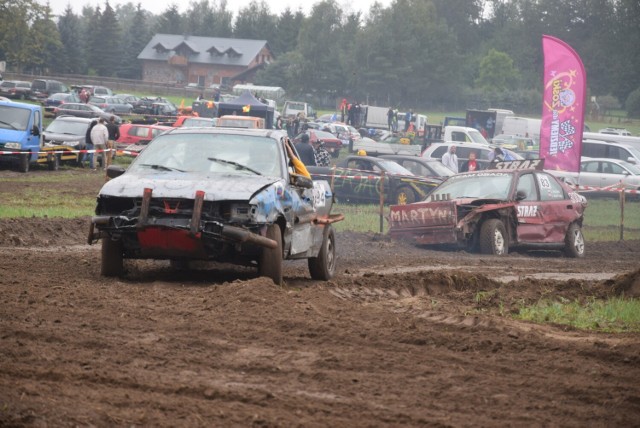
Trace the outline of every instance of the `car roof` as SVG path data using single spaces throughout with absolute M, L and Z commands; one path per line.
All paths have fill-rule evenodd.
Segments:
M 222 134 L 245 135 L 258 136 L 262 137 L 277 138 L 286 137 L 287 135 L 286 130 L 284 130 L 253 128 L 239 128 L 223 127 L 219 128 L 215 127 L 207 127 L 187 128 L 179 127 L 175 128 L 171 127 L 171 130 L 166 134 L 196 134 Z
M 76 116 L 68 115 L 62 115 L 57 117 L 52 121 L 69 121 L 80 122 L 84 122 L 88 123 L 96 119 L 94 118 L 85 118 Z

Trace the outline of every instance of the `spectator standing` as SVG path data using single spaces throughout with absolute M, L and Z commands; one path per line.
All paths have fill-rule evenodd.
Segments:
M 476 152 L 472 151 L 469 153 L 469 157 L 468 160 L 463 163 L 460 172 L 467 172 L 476 171 L 481 169 L 480 165 L 477 161 L 476 158 Z
M 411 108 L 409 111 L 405 113 L 405 116 L 404 121 L 405 119 L 404 128 L 404 132 L 406 133 L 409 129 L 409 127 L 412 121 L 413 117 L 413 112 Z
M 331 162 L 331 156 L 324 146 L 324 141 L 320 140 L 316 140 L 314 143 L 315 155 L 315 161 L 317 166 L 322 166 L 326 167 L 330 166 Z
M 309 135 L 306 133 L 301 136 L 301 141 L 295 144 L 295 148 L 299 155 L 300 159 L 304 164 L 306 166 L 316 166 L 315 153 L 313 146 L 309 143 Z
M 82 167 L 84 167 L 84 162 L 86 161 L 90 162 L 88 166 L 92 169 L 95 169 L 94 158 L 94 152 L 93 154 L 94 146 L 91 137 L 92 130 L 96 125 L 98 123 L 97 119 L 93 119 L 86 131 L 85 138 L 85 150 L 90 152 L 81 154 L 80 165 Z
M 103 154 L 103 166 L 106 171 L 107 163 L 105 159 L 104 151 L 107 146 L 109 137 L 109 133 L 103 118 L 100 118 L 98 122 L 91 131 L 91 139 L 97 154 L 101 150 Z M 92 169 L 95 169 L 95 164 L 96 163 L 92 162 Z
M 82 89 L 79 94 L 79 98 L 81 102 L 86 104 L 88 102 L 89 98 L 88 92 L 87 92 L 85 88 L 82 88 Z
M 450 169 L 455 173 L 458 173 L 458 159 L 456 153 L 456 146 L 452 144 L 449 149 L 447 153 L 444 154 L 441 160 L 442 164 L 446 166 Z
M 393 129 L 393 125 L 394 111 L 392 107 L 389 107 L 388 112 L 387 110 L 388 129 L 390 131 L 394 130 Z
M 105 126 L 107 126 L 109 136 L 108 140 L 107 147 L 110 150 L 106 152 L 106 165 L 105 169 L 111 164 L 112 154 L 115 153 L 116 141 L 120 138 L 120 134 L 119 127 L 115 120 L 115 116 L 112 115 L 109 120 L 109 123 Z
M 342 101 L 340 106 L 341 120 L 342 123 L 345 123 L 345 119 L 347 118 L 348 110 L 348 105 L 347 100 L 345 97 Z

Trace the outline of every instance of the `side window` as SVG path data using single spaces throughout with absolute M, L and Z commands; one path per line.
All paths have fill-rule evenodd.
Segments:
M 152 138 L 154 138 L 164 132 L 164 130 L 156 129 L 152 129 Z
M 517 191 L 524 191 L 527 196 L 525 197 L 524 201 L 537 201 L 538 199 L 537 191 L 534 176 L 534 174 L 523 174 L 519 179 L 517 187 Z
M 452 141 L 465 142 L 466 140 L 466 136 L 464 133 L 460 132 L 452 132 L 451 136 L 452 140 Z
M 562 186 L 551 176 L 545 173 L 537 173 L 537 180 L 540 191 L 540 200 L 545 201 L 550 201 L 561 200 L 565 199 L 565 195 Z
M 581 171 L 584 172 L 589 172 L 593 173 L 598 172 L 598 162 L 593 161 L 591 162 L 583 162 L 581 165 Z
M 456 152 L 458 159 L 468 159 L 469 157 L 470 149 L 466 147 L 458 146 L 456 150 Z
M 611 171 L 612 174 L 622 175 L 624 173 L 624 169 L 620 166 L 619 165 L 614 163 L 610 163 Z
M 431 155 L 432 158 L 440 158 L 447 152 L 448 148 L 447 146 L 440 146 L 433 151 Z
M 41 119 L 40 112 L 38 111 L 36 111 L 34 115 L 34 125 L 37 126 L 38 129 L 40 129 L 41 125 Z
M 583 143 L 583 151 L 582 156 L 587 157 L 606 157 L 606 145 L 597 143 Z
M 615 159 L 625 160 L 632 155 L 625 149 L 621 147 L 614 146 L 610 146 L 609 149 L 609 155 L 608 157 Z

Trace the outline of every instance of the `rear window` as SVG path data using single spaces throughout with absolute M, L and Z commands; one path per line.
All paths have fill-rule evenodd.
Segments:
M 46 81 L 42 80 L 34 80 L 31 85 L 31 89 L 34 90 L 38 91 L 42 91 L 46 90 Z

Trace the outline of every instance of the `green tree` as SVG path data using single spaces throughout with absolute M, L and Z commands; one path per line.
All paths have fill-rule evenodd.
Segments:
M 41 73 L 46 73 L 59 71 L 62 67 L 61 57 L 63 48 L 57 26 L 52 20 L 49 5 L 42 7 L 42 13 L 34 21 L 29 32 L 29 36 L 26 44 L 29 55 L 28 61 L 26 64 L 31 70 Z
M 294 15 L 289 8 L 286 8 L 277 19 L 275 33 L 272 40 L 268 41 L 274 55 L 277 55 L 292 51 L 296 48 L 300 29 L 305 18 L 302 12 L 298 10 Z
M 513 60 L 506 53 L 498 51 L 494 49 L 490 49 L 488 53 L 481 59 L 479 66 L 479 75 L 475 81 L 475 85 L 487 92 L 501 92 L 516 89 L 519 78 L 519 73 L 513 64 Z
M 60 39 L 62 44 L 61 63 L 60 71 L 63 73 L 76 74 L 82 74 L 86 68 L 86 64 L 84 50 L 85 52 L 82 34 L 82 29 L 79 17 L 74 14 L 70 4 L 68 4 L 63 15 L 58 19 L 58 30 L 60 34 Z
M 154 32 L 164 34 L 183 34 L 183 19 L 178 10 L 178 6 L 174 3 L 171 3 L 167 8 L 159 17 L 157 21 L 156 27 Z
M 124 31 L 123 50 L 122 59 L 120 62 L 120 68 L 118 74 L 123 77 L 133 79 L 141 79 L 141 65 L 137 58 L 149 41 L 150 37 L 145 12 L 141 7 L 139 2 L 130 24 Z
M 214 11 L 208 0 L 201 0 L 196 2 L 191 2 L 188 10 L 186 11 L 184 20 L 186 24 L 187 33 L 191 35 L 200 36 L 208 36 L 213 32 L 211 27 L 215 21 Z
M 30 0 L 0 0 L 0 51 L 3 55 L 0 58 L 6 60 L 9 65 L 13 67 L 16 71 L 21 72 L 30 61 L 30 53 L 28 47 L 31 23 L 38 17 L 41 11 L 41 7 L 37 2 Z
M 252 0 L 247 7 L 240 9 L 235 21 L 233 35 L 235 38 L 248 39 L 267 40 L 270 44 L 275 38 L 277 23 L 277 16 L 271 13 L 270 8 L 264 0 L 259 1 Z
M 630 93 L 626 100 L 625 107 L 626 108 L 628 117 L 633 118 L 640 118 L 640 87 Z
M 120 66 L 122 51 L 122 31 L 116 18 L 115 13 L 107 0 L 104 11 L 100 18 L 97 31 L 99 35 L 101 42 L 99 50 L 99 56 L 100 60 L 95 64 L 95 68 L 99 75 L 104 76 L 116 76 Z

